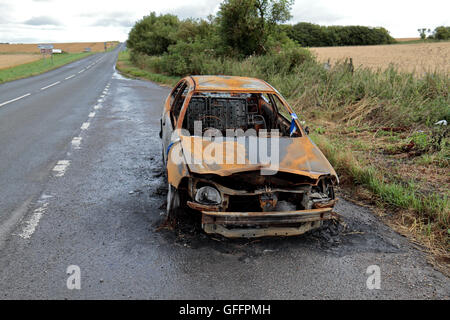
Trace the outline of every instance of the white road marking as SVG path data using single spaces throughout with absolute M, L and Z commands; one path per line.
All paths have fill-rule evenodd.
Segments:
M 78 72 L 79 74 L 85 71 L 85 69 L 83 69 Z
M 84 122 L 81 127 L 81 130 L 85 130 L 88 129 L 88 128 L 90 124 L 89 122 Z
M 102 105 L 100 104 L 98 104 L 94 106 L 94 109 L 97 110 L 102 108 Z
M 70 76 L 65 78 L 65 80 L 71 79 L 71 78 L 75 77 L 75 74 L 74 74 Z
M 58 177 L 60 177 L 64 175 L 67 169 L 67 168 L 70 164 L 70 160 L 61 160 L 57 162 L 57 163 L 53 169 L 56 173 L 55 175 Z
M 19 235 L 21 237 L 24 239 L 29 239 L 35 231 L 36 228 L 41 218 L 46 211 L 49 203 L 48 202 L 44 202 L 41 206 L 35 209 L 31 217 L 27 222 L 27 224 Z
M 33 196 L 31 196 L 21 204 L 18 208 L 14 209 L 10 215 L 0 224 L 0 250 L 4 245 L 18 225 L 23 217 L 25 216 L 28 211 L 29 206 L 33 199 Z
M 81 143 L 82 137 L 74 137 L 71 142 L 73 147 L 76 149 L 80 149 L 80 145 Z
M 30 95 L 32 93 L 28 93 L 24 95 L 8 101 L 1 103 L 0 106 L 1 107 L 7 104 L 18 100 L 26 97 Z
M 102 98 L 104 98 L 106 96 L 103 94 L 99 96 Z
M 101 98 L 97 100 L 98 103 L 102 103 L 103 102 L 103 98 L 102 100 Z
M 90 112 L 92 113 L 89 113 L 88 117 L 91 118 L 95 117 L 96 112 L 95 114 L 95 112 Z
M 47 86 L 41 88 L 40 90 L 44 90 L 51 87 L 56 85 L 60 83 L 60 81 L 58 81 L 56 82 L 51 84 Z

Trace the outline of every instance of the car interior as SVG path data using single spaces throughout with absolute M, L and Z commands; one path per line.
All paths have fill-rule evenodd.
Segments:
M 191 98 L 183 121 L 182 128 L 188 130 L 191 135 L 200 134 L 195 129 L 195 124 L 201 122 L 202 134 L 209 129 L 219 130 L 224 136 L 228 130 L 233 130 L 240 129 L 249 134 L 249 132 L 259 134 L 261 130 L 266 129 L 265 136 L 271 136 L 270 130 L 278 130 L 276 136 L 290 136 L 296 137 L 301 135 L 301 131 L 297 130 L 291 135 L 290 130 L 291 121 L 288 111 L 276 95 L 261 93 L 241 93 L 219 92 L 197 92 Z M 179 89 L 179 100 L 175 97 L 174 102 L 173 115 L 176 120 L 181 110 L 187 90 L 182 85 Z

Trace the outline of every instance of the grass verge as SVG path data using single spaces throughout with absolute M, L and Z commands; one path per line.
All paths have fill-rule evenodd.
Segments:
M 170 76 L 154 73 L 147 69 L 143 66 L 139 67 L 135 66 L 130 60 L 130 56 L 129 51 L 120 51 L 118 57 L 116 67 L 120 72 L 132 78 L 144 79 L 159 83 L 160 84 L 170 86 L 174 86 L 180 79 L 180 77 Z
M 450 207 L 448 190 L 444 190 L 440 193 L 424 190 L 424 183 L 407 175 L 399 175 L 396 169 L 386 165 L 387 158 L 382 158 L 384 163 L 380 165 L 374 155 L 370 155 L 374 150 L 359 140 L 352 139 L 351 144 L 341 135 L 318 132 L 311 133 L 312 138 L 339 174 L 341 183 L 349 197 L 374 206 L 385 221 L 397 231 L 414 241 L 423 245 L 434 255 L 435 263 L 441 266 L 450 263 L 449 246 L 449 236 L 450 232 L 449 225 Z M 364 151 L 358 152 L 362 145 Z M 445 174 L 445 167 L 441 172 Z M 399 166 L 405 165 L 399 162 Z
M 43 59 L 29 63 L 24 64 L 20 65 L 10 68 L 0 70 L 0 83 L 2 83 L 32 76 L 40 74 L 57 68 L 74 61 L 79 60 L 94 53 L 65 53 L 63 54 L 57 54 L 53 55 L 53 61 L 49 58 Z

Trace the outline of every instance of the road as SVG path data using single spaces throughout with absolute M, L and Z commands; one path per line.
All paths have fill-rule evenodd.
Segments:
M 0 299 L 11 299 L 241 299 L 450 299 L 450 280 L 428 264 L 421 250 L 383 224 L 369 209 L 341 200 L 335 210 L 344 216 L 346 227 L 331 225 L 321 230 L 297 237 L 248 240 L 230 240 L 204 235 L 192 223 L 177 231 L 164 228 L 166 182 L 161 169 L 159 130 L 159 118 L 163 102 L 170 89 L 150 82 L 124 78 L 113 69 L 118 50 L 95 55 L 42 75 L 0 85 L 0 156 Z M 81 289 L 67 289 L 67 267 L 79 266 Z M 380 269 L 380 289 L 368 289 L 366 270 L 374 264 Z

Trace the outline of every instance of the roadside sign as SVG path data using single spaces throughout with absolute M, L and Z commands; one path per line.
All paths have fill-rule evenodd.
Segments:
M 39 44 L 38 47 L 40 49 L 52 49 L 55 47 L 51 44 Z
M 45 62 L 45 59 L 46 55 L 50 55 L 52 64 L 53 64 L 53 50 L 54 46 L 51 44 L 38 44 L 38 48 L 40 49 L 41 54 L 43 54 L 44 60 Z

